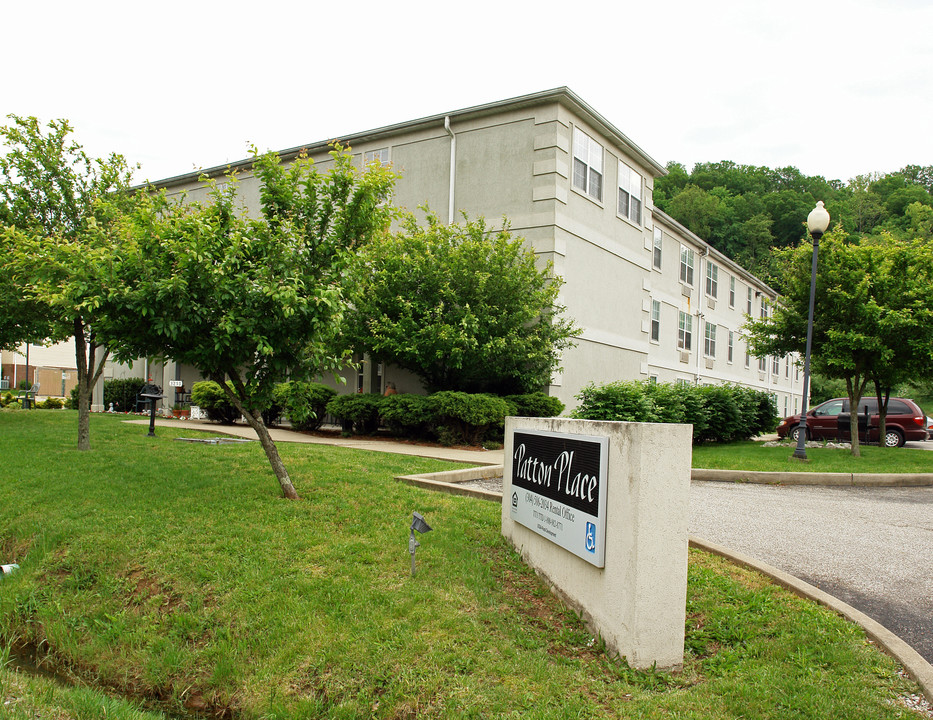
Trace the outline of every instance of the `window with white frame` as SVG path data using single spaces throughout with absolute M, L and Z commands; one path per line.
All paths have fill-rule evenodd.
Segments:
M 662 245 L 663 235 L 662 231 L 659 227 L 655 227 L 654 230 L 653 257 L 653 267 L 657 269 L 661 269 L 662 253 Z
M 651 341 L 659 341 L 660 331 L 660 311 L 661 303 L 657 300 L 652 300 L 651 305 L 651 314 L 650 335 Z
M 705 325 L 704 352 L 704 357 L 715 358 L 716 352 L 716 334 L 717 326 L 713 323 L 706 321 Z
M 727 360 L 730 365 L 733 361 L 734 351 L 734 335 L 733 331 L 729 331 L 728 333 L 727 356 Z
M 642 176 L 625 163 L 620 160 L 618 164 L 618 214 L 636 223 L 641 225 L 642 209 Z
M 747 313 L 750 317 L 752 313 L 752 294 L 753 292 L 751 287 L 747 287 Z
M 678 349 L 687 351 L 691 350 L 692 344 L 692 316 L 681 311 L 679 312 L 678 333 L 678 338 L 677 345 Z
M 685 246 L 681 245 L 680 267 L 680 281 L 689 285 L 693 285 L 694 269 L 695 254 L 693 250 Z
M 389 161 L 389 149 L 387 148 L 380 148 L 375 150 L 365 151 L 363 157 L 365 166 L 378 161 L 381 164 L 387 164 Z
M 734 275 L 730 275 L 729 305 L 730 309 L 735 307 L 736 290 L 736 280 Z
M 602 201 L 603 165 L 603 147 L 580 129 L 574 127 L 573 138 L 573 185 L 598 201 Z
M 708 261 L 707 264 L 706 293 L 709 297 L 718 298 L 718 281 L 719 269 L 717 265 Z
M 770 304 L 768 300 L 763 296 L 761 300 L 760 313 L 760 318 L 764 319 L 768 318 L 770 313 Z
M 767 357 L 762 356 L 758 358 L 758 366 L 759 372 L 763 373 L 767 372 Z
M 649 384 L 656 385 L 658 382 L 658 376 L 656 375 L 649 375 L 649 376 L 648 380 Z
M 780 372 L 779 362 L 779 358 L 776 356 L 772 356 L 772 366 L 771 371 L 773 375 L 778 376 Z
M 747 370 L 750 366 L 750 355 L 746 350 L 745 355 L 745 360 L 744 365 Z
M 785 378 L 789 379 L 789 377 L 790 359 L 789 356 L 785 357 Z

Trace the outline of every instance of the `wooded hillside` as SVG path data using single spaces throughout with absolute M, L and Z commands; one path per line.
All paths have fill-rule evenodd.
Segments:
M 808 214 L 818 200 L 823 200 L 835 226 L 839 223 L 853 239 L 889 233 L 907 239 L 933 239 L 933 166 L 910 165 L 896 172 L 858 176 L 845 183 L 820 176 L 805 176 L 795 167 L 773 169 L 722 161 L 714 163 L 697 163 L 689 174 L 683 165 L 675 162 L 667 164 L 668 175 L 656 180 L 654 186 L 654 204 L 722 252 L 765 280 L 775 282 L 770 269 L 770 248 L 794 246 L 806 236 L 805 222 Z

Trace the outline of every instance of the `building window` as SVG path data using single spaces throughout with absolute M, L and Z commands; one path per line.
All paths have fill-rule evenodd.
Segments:
M 662 232 L 660 228 L 654 227 L 654 234 L 653 257 L 653 267 L 660 270 L 661 269 L 662 251 Z
M 745 360 L 744 365 L 747 370 L 750 366 L 750 355 L 746 350 L 745 356 Z
M 660 301 L 652 300 L 651 307 L 651 318 L 650 339 L 658 342 L 660 333 L 660 308 L 661 304 Z
M 678 340 L 677 345 L 678 349 L 687 351 L 691 350 L 692 344 L 692 316 L 681 311 L 679 315 Z
M 649 375 L 648 382 L 652 385 L 656 385 L 658 382 L 658 376 L 656 375 Z
M 618 214 L 640 225 L 642 214 L 642 176 L 626 164 L 620 160 L 618 166 Z
M 790 360 L 788 355 L 788 357 L 785 357 L 785 378 L 789 379 L 790 376 L 789 373 Z
M 750 317 L 752 313 L 752 288 L 748 286 L 747 291 L 747 313 Z
M 767 372 L 767 357 L 758 357 L 758 366 L 759 372 L 763 373 Z
M 573 153 L 574 157 L 573 176 L 573 185 L 597 200 L 602 201 L 603 155 L 603 149 L 601 145 L 577 128 L 574 128 L 573 139 Z
M 761 301 L 760 312 L 760 316 L 762 319 L 766 319 L 769 317 L 770 305 L 768 300 L 763 297 Z
M 718 278 L 719 270 L 718 266 L 711 262 L 707 262 L 706 293 L 709 297 L 718 298 Z
M 730 309 L 735 307 L 736 287 L 735 276 L 730 275 L 729 305 Z
M 717 325 L 706 321 L 705 326 L 704 353 L 705 357 L 715 358 L 716 352 L 716 333 Z
M 772 369 L 771 371 L 773 375 L 778 376 L 780 371 L 779 362 L 779 358 L 776 356 L 772 356 Z
M 734 334 L 731 330 L 728 333 L 727 357 L 727 361 L 731 364 L 733 362 L 734 350 Z
M 387 147 L 369 151 L 365 151 L 363 157 L 365 165 L 369 165 L 375 162 L 379 162 L 381 164 L 387 164 L 389 161 L 389 150 Z
M 694 269 L 694 251 L 681 244 L 680 273 L 680 281 L 689 285 L 693 285 Z

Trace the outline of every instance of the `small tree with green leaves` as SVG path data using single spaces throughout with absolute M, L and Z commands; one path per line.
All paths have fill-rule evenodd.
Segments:
M 355 267 L 352 306 L 346 317 L 345 334 L 350 346 L 417 374 L 430 391 L 450 390 L 510 394 L 536 391 L 549 384 L 552 373 L 558 369 L 562 351 L 571 346 L 579 332 L 557 301 L 562 281 L 552 275 L 552 265 L 538 267 L 533 251 L 505 225 L 497 231 L 490 229 L 482 218 L 448 226 L 429 212 L 426 225 L 419 225 L 413 216 L 406 218 L 402 231 L 379 238 L 364 251 Z
M 272 404 L 275 385 L 288 379 L 302 381 L 342 366 L 342 355 L 333 350 L 335 332 L 344 308 L 345 268 L 352 255 L 388 226 L 392 210 L 387 204 L 395 176 L 380 165 L 358 171 L 347 151 L 337 145 L 332 153 L 333 165 L 326 174 L 319 173 L 310 159 L 302 156 L 286 167 L 274 153 L 254 157 L 253 171 L 260 184 L 261 215 L 253 220 L 236 204 L 237 186 L 233 175 L 221 183 L 210 182 L 210 201 L 205 204 L 166 201 L 162 195 L 146 195 L 126 229 L 127 247 L 120 261 L 130 279 L 123 287 L 111 289 L 106 308 L 120 323 L 107 327 L 120 359 L 159 355 L 194 366 L 206 377 L 216 382 L 258 435 L 285 497 L 297 499 L 296 491 L 260 414 Z M 142 322 L 126 323 L 126 310 L 137 313 Z
M 75 337 L 78 395 L 78 449 L 90 449 L 90 397 L 107 360 L 106 336 L 100 332 L 100 306 L 109 286 L 124 282 L 115 271 L 113 259 L 121 254 L 114 227 L 133 202 L 128 190 L 132 172 L 122 156 L 114 154 L 105 159 L 92 159 L 70 136 L 72 128 L 66 120 L 51 121 L 45 129 L 35 117 L 7 116 L 14 122 L 0 129 L 6 152 L 0 159 L 0 249 L 3 253 L 5 275 L 0 292 L 0 347 L 23 341 L 58 341 Z

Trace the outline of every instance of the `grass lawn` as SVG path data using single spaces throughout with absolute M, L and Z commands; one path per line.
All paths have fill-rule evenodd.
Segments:
M 280 448 L 302 501 L 284 501 L 258 443 L 215 446 L 174 442 L 190 432 L 157 427 L 157 437 L 106 414 L 92 417 L 90 453 L 75 449 L 76 413 L 51 411 L 0 411 L 0 562 L 19 562 L 21 570 L 0 580 L 0 710 L 0 717 L 141 718 L 206 715 L 236 718 L 704 718 L 910 718 L 895 699 L 916 687 L 899 677 L 895 664 L 867 642 L 859 628 L 747 571 L 695 550 L 690 554 L 685 668 L 678 674 L 636 671 L 607 656 L 573 613 L 564 609 L 500 536 L 497 504 L 436 493 L 395 482 L 392 476 L 451 467 L 440 461 L 324 446 L 282 444 Z M 30 653 L 45 667 L 74 679 L 80 687 L 62 687 L 43 678 L 27 678 L 4 667 L 9 648 Z M 412 510 L 422 512 L 435 531 L 421 537 L 416 578 L 410 577 L 407 539 Z M 149 713 L 84 688 L 86 684 L 144 704 Z
M 779 447 L 762 447 L 762 442 L 752 441 L 723 444 L 707 444 L 693 447 L 693 468 L 746 470 L 753 471 L 871 473 L 933 473 L 933 451 L 903 448 L 883 448 L 876 446 L 860 446 L 861 457 L 852 457 L 850 450 L 825 448 L 807 448 L 807 462 L 802 462 L 791 457 L 796 445 L 789 443 Z

